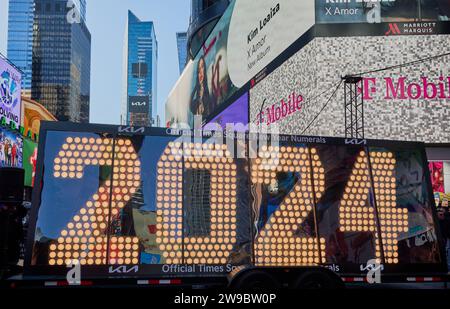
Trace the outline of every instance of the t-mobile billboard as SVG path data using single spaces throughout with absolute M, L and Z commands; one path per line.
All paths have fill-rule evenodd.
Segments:
M 379 139 L 414 140 L 432 143 L 450 143 L 450 126 L 446 125 L 450 120 L 450 73 L 449 56 L 435 57 L 446 53 L 450 35 L 415 35 L 413 36 L 365 36 L 316 38 L 288 59 L 272 73 L 251 89 L 250 96 L 250 121 L 256 123 L 262 119 L 267 126 L 277 123 L 284 134 L 302 134 L 328 136 L 344 136 L 345 119 L 344 110 L 344 89 L 342 85 L 333 97 L 334 90 L 341 81 L 341 76 L 350 75 L 386 68 L 392 68 L 377 72 L 365 74 L 363 82 L 358 85 L 358 91 L 363 91 L 364 99 L 366 137 Z M 298 106 L 295 112 L 287 113 L 285 107 Z M 294 98 L 301 98 L 296 105 L 291 97 L 294 92 Z M 414 62 L 405 66 L 402 64 Z M 265 118 L 261 117 L 262 110 Z M 263 103 L 265 107 L 261 109 Z
M 17 128 L 20 126 L 21 116 L 21 80 L 22 78 L 21 73 L 4 59 L 0 58 L 0 117 L 4 117 L 7 123 L 14 123 Z

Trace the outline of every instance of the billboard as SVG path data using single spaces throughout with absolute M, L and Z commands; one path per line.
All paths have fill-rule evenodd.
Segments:
M 316 10 L 316 23 L 320 24 L 333 23 L 370 23 L 393 22 L 418 22 L 447 21 L 450 17 L 450 0 L 423 0 L 419 1 L 405 0 L 375 0 L 367 1 L 357 0 L 341 1 L 315 0 Z
M 16 127 L 19 127 L 21 123 L 21 82 L 22 78 L 21 73 L 4 59 L 0 57 L 0 117 L 5 117 L 8 123 L 14 123 Z
M 314 15 L 314 0 L 287 0 L 283 1 L 271 0 L 261 0 L 255 1 L 237 0 L 230 23 L 230 27 L 228 43 L 229 63 L 229 74 L 234 85 L 239 88 L 243 86 L 313 26 L 315 21 Z
M 37 154 L 38 148 L 36 143 L 28 139 L 24 138 L 23 141 L 23 168 L 25 171 L 25 186 L 34 187 L 34 180 L 36 171 L 37 159 Z
M 345 117 L 344 112 L 344 91 L 342 85 L 333 97 L 333 91 L 341 81 L 341 76 L 358 74 L 362 72 L 386 68 L 393 68 L 363 75 L 365 80 L 357 87 L 364 92 L 365 125 L 367 138 L 421 141 L 429 143 L 450 143 L 450 127 L 442 124 L 450 122 L 450 68 L 448 56 L 434 57 L 447 53 L 447 45 L 450 35 L 443 35 L 317 37 L 289 57 L 276 69 L 250 90 L 250 122 L 257 122 L 260 118 L 259 114 L 262 103 L 266 101 L 266 106 L 275 105 L 275 113 L 271 112 L 267 126 L 275 122 L 280 126 L 281 132 L 288 134 L 304 134 L 324 136 L 344 136 Z M 300 104 L 296 111 L 285 116 L 282 112 L 276 113 L 276 109 L 289 101 L 294 96 Z M 398 68 L 394 67 L 415 61 L 417 62 Z
M 128 99 L 129 105 L 128 112 L 131 113 L 149 113 L 150 107 L 150 97 L 148 96 L 129 96 L 129 101 Z
M 248 1 L 244 0 L 234 0 L 218 22 L 192 62 L 188 64 L 179 80 L 169 95 L 166 105 L 166 117 L 169 126 L 179 123 L 185 123 L 192 126 L 194 116 L 199 115 L 204 119 L 209 118 L 214 112 L 223 108 L 233 94 L 244 85 L 310 28 L 314 25 L 314 0 L 301 1 L 293 0 L 278 1 L 274 0 Z M 283 31 L 289 27 L 290 31 Z M 177 110 L 177 105 L 181 110 Z
M 15 167 L 22 168 L 22 159 L 23 139 L 19 133 L 13 132 L 4 128 L 0 127 L 0 167 Z
M 23 135 L 28 136 L 30 131 L 32 136 L 36 137 L 39 135 L 40 125 L 41 121 L 57 121 L 57 119 L 43 106 L 37 102 L 25 97 L 22 100 L 22 125 L 24 129 L 25 134 Z
M 228 63 L 227 42 L 228 38 L 229 24 L 234 5 L 233 1 L 213 30 L 195 58 L 188 62 L 181 76 L 170 93 L 166 102 L 166 113 L 167 127 L 193 126 L 194 116 L 200 116 L 204 119 L 208 118 L 213 112 L 221 106 L 237 89 L 232 83 L 228 71 Z
M 42 130 L 46 143 L 40 145 L 36 187 L 40 188 L 34 197 L 26 262 L 27 275 L 34 272 L 66 276 L 68 264 L 75 260 L 79 261 L 83 278 L 124 276 L 145 277 L 160 275 L 196 276 L 201 274 L 224 275 L 242 265 L 271 266 L 304 266 L 319 265 L 332 268 L 339 273 L 363 273 L 369 259 L 381 259 L 386 273 L 415 273 L 440 269 L 444 261 L 436 233 L 431 185 L 423 144 L 368 140 L 365 145 L 350 145 L 343 139 L 286 135 L 277 136 L 278 146 L 262 146 L 251 156 L 245 151 L 243 156 L 237 155 L 242 149 L 248 150 L 253 142 L 272 139 L 267 136 L 237 134 L 216 143 L 210 141 L 208 132 L 200 136 L 191 131 L 145 128 L 136 135 L 118 133 L 119 127 L 55 123 L 44 123 Z

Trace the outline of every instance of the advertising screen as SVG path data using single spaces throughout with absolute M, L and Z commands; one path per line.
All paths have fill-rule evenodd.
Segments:
M 169 95 L 166 105 L 166 119 L 168 119 L 168 126 L 189 126 L 193 127 L 194 117 L 199 115 L 205 120 L 226 101 L 237 89 L 231 81 L 228 70 L 228 60 L 227 45 L 229 25 L 232 12 L 233 12 L 234 2 L 232 2 L 227 10 L 217 24 L 195 58 L 188 63 L 179 80 Z
M 243 0 L 234 0 L 218 22 L 192 62 L 188 64 L 182 75 L 170 94 L 166 103 L 166 118 L 170 127 L 180 122 L 192 126 L 194 116 L 199 115 L 206 119 L 220 109 L 234 93 L 248 82 L 266 66 L 314 25 L 314 0 L 299 1 L 295 0 L 278 1 L 274 0 L 249 1 Z M 182 111 L 176 111 L 176 106 L 180 106 Z M 289 27 L 290 31 L 283 31 Z
M 229 72 L 232 82 L 239 88 L 243 86 L 251 79 L 255 76 L 314 25 L 314 0 L 287 0 L 283 1 L 269 0 L 248 1 L 244 0 L 237 0 L 231 20 L 230 25 L 228 44 L 229 64 Z
M 7 123 L 13 122 L 17 128 L 19 127 L 21 120 L 21 81 L 22 77 L 20 72 L 6 61 L 6 60 L 0 57 L 0 117 L 4 117 Z
M 34 187 L 34 182 L 37 164 L 37 143 L 34 142 L 28 139 L 23 139 L 23 168 L 25 171 L 25 186 Z
M 23 139 L 19 133 L 16 133 L 0 127 L 0 167 L 17 167 L 22 168 L 22 157 Z
M 407 0 L 381 0 L 365 1 L 359 0 L 341 1 L 315 0 L 316 6 L 316 23 L 320 24 L 327 23 L 370 23 L 393 22 L 419 22 L 442 21 L 447 21 L 450 16 L 450 0 L 423 0 L 419 1 Z
M 33 232 L 26 262 L 27 271 L 49 271 L 53 274 L 67 274 L 66 265 L 75 260 L 79 261 L 84 278 L 95 276 L 124 276 L 226 274 L 239 265 L 282 266 L 324 265 L 338 272 L 361 272 L 369 260 L 377 259 L 384 264 L 384 271 L 418 272 L 425 265 L 436 268 L 443 262 L 437 237 L 433 213 L 433 196 L 423 144 L 368 140 L 366 145 L 347 145 L 343 139 L 296 136 L 276 136 L 265 140 L 279 143 L 260 147 L 254 156 L 240 156 L 238 146 L 250 147 L 250 143 L 260 140 L 257 136 L 233 139 L 234 144 L 212 141 L 205 135 L 193 142 L 193 136 L 149 128 L 137 135 L 117 136 L 117 127 L 74 125 L 64 130 L 64 124 L 47 124 L 43 128 L 46 142 L 39 150 L 38 176 L 36 186 L 40 190 L 34 201 L 30 228 Z
M 57 120 L 47 109 L 37 102 L 24 97 L 22 101 L 23 107 L 23 123 L 24 131 L 26 134 L 31 131 L 34 136 L 39 136 L 40 125 L 41 121 L 55 121 Z
M 419 141 L 430 143 L 450 143 L 450 127 L 442 124 L 449 122 L 450 104 L 450 74 L 449 57 L 444 55 L 448 52 L 446 45 L 450 36 L 442 33 L 442 35 L 428 35 L 325 37 L 318 37 L 286 59 L 284 63 L 251 89 L 250 94 L 250 122 L 257 122 L 260 118 L 261 107 L 265 101 L 264 118 L 266 125 L 270 126 L 276 123 L 284 134 L 303 134 L 323 136 L 345 136 L 344 88 L 341 82 L 341 76 L 356 75 L 362 72 L 377 71 L 363 75 L 363 82 L 358 85 L 358 89 L 363 92 L 364 100 L 365 132 L 367 138 Z M 285 105 L 291 106 L 291 110 L 286 110 Z

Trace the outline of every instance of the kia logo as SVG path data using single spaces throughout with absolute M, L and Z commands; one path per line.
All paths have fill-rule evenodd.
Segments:
M 367 140 L 363 139 L 358 139 L 354 138 L 356 139 L 345 139 L 345 144 L 348 145 L 365 145 L 367 144 Z
M 132 106 L 139 106 L 137 107 L 142 106 L 146 106 L 146 102 L 144 101 L 142 102 L 132 102 Z
M 110 266 L 109 269 L 109 273 L 112 274 L 116 273 L 121 274 L 125 274 L 135 272 L 133 273 L 137 273 L 139 270 L 139 266 L 134 266 L 128 267 L 124 265 L 123 266 L 119 266 L 115 267 L 116 266 Z

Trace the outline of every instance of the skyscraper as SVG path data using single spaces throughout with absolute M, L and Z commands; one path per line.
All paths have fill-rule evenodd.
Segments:
M 85 22 L 86 20 L 86 0 L 73 0 L 73 2 L 76 8 L 78 8 L 80 14 L 81 20 L 82 18 Z M 69 6 L 68 4 L 67 6 Z
M 22 82 L 22 90 L 25 95 L 29 96 L 31 92 L 32 68 L 32 55 L 33 33 L 34 5 L 34 0 L 9 0 L 8 38 L 7 55 L 11 62 L 12 62 L 23 71 Z
M 129 10 L 127 28 L 125 32 L 124 57 L 124 69 L 125 85 L 126 89 L 122 104 L 122 115 L 121 123 L 124 124 L 138 126 L 160 126 L 160 119 L 157 108 L 157 65 L 158 49 L 154 25 L 152 21 L 142 21 Z
M 35 0 L 35 7 L 33 32 L 32 85 L 31 93 L 32 99 L 38 101 L 48 109 L 60 121 L 89 122 L 90 83 L 91 35 L 86 26 L 83 11 L 78 12 L 82 18 L 74 19 L 69 18 L 73 12 L 67 0 Z M 80 6 L 85 9 L 86 5 L 85 0 L 79 0 Z
M 177 34 L 176 32 L 177 46 L 178 52 L 179 68 L 180 74 L 181 74 L 185 67 L 187 62 L 187 33 L 185 32 L 178 32 Z

